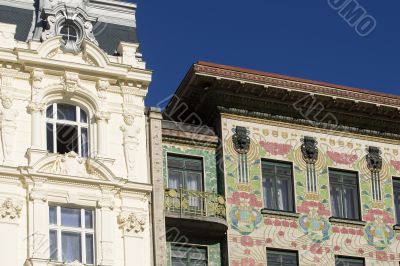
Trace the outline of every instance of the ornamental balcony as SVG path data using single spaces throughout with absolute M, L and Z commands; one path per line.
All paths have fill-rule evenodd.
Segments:
M 215 193 L 200 191 L 187 190 L 182 188 L 179 189 L 165 188 L 165 200 L 166 222 L 167 226 L 178 228 L 193 234 L 197 233 L 202 234 L 202 229 L 207 229 L 207 232 L 212 231 L 214 235 L 218 237 L 224 235 L 227 229 L 226 214 L 226 203 L 224 197 Z

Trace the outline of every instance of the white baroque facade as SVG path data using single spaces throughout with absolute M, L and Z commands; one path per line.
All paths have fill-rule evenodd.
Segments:
M 43 18 L 51 25 L 42 29 L 32 27 L 25 41 L 17 39 L 19 25 L 4 23 L 0 15 L 0 139 L 0 265 L 8 266 L 21 265 L 90 265 L 115 266 L 152 265 L 151 216 L 150 198 L 152 189 L 149 176 L 146 137 L 146 120 L 144 102 L 151 76 L 140 56 L 137 43 L 121 41 L 113 55 L 104 51 L 91 29 L 98 18 L 91 14 L 91 10 L 102 10 L 98 4 L 91 6 L 91 1 L 39 1 Z M 135 5 L 118 3 L 113 10 L 123 10 L 124 23 L 129 20 L 128 11 L 132 11 L 131 18 L 133 24 Z M 32 1 L 0 1 L 0 6 L 6 2 L 9 8 L 25 8 Z

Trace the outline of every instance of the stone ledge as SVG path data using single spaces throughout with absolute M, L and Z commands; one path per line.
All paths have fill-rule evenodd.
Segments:
M 299 218 L 300 214 L 299 213 L 291 212 L 282 211 L 276 210 L 265 209 L 261 209 L 261 214 L 265 216 L 271 215 L 272 216 L 278 216 L 288 218 Z
M 332 223 L 336 223 L 346 225 L 363 226 L 365 226 L 367 222 L 358 220 L 344 219 L 340 218 L 330 217 L 329 220 Z

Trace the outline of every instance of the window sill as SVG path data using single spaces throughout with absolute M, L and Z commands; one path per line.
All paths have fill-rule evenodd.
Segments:
M 329 220 L 330 222 L 335 223 L 346 225 L 364 226 L 366 225 L 366 223 L 365 221 L 357 220 L 346 219 L 333 217 L 330 217 Z
M 275 210 L 265 209 L 261 209 L 261 214 L 265 216 L 278 216 L 282 217 L 297 218 L 295 219 L 299 218 L 300 214 L 294 212 L 290 212 Z
M 397 224 L 393 226 L 393 230 L 400 231 L 400 224 Z

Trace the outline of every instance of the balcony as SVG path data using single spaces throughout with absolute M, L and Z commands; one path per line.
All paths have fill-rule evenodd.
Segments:
M 207 229 L 208 233 L 211 229 L 216 235 L 220 235 L 217 233 L 225 233 L 227 228 L 226 217 L 226 205 L 224 197 L 215 193 L 199 191 L 186 190 L 182 188 L 178 189 L 165 188 L 165 199 L 166 221 L 167 226 L 174 227 L 178 227 L 184 230 L 188 230 L 192 233 L 202 233 L 202 229 Z

